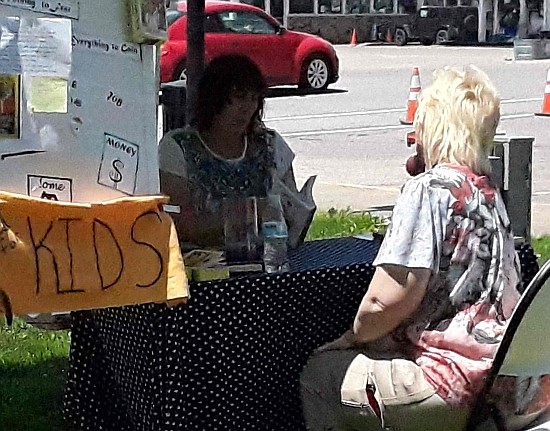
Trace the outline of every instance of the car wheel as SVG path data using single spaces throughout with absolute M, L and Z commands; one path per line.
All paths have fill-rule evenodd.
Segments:
M 421 44 L 425 46 L 429 46 L 433 44 L 434 41 L 428 38 L 423 38 L 419 40 Z
M 403 46 L 407 44 L 408 40 L 407 35 L 404 29 L 398 27 L 395 31 L 394 36 L 394 40 L 395 44 L 399 46 Z
M 330 78 L 330 69 L 327 61 L 324 57 L 318 56 L 313 56 L 304 62 L 302 69 L 302 72 L 299 85 L 300 88 L 323 89 L 328 86 Z
M 180 63 L 176 69 L 173 78 L 174 81 L 183 81 L 187 84 L 187 74 L 186 61 L 184 60 L 180 62 Z
M 435 41 L 436 44 L 443 44 L 449 42 L 448 31 L 444 29 L 440 29 L 436 34 Z

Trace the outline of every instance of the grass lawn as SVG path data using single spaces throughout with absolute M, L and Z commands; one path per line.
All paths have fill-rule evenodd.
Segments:
M 12 328 L 0 327 L 0 430 L 13 431 L 52 431 L 63 430 L 63 421 L 61 413 L 63 397 L 63 389 L 68 361 L 69 345 L 69 336 L 68 331 L 42 331 L 26 325 L 23 321 L 16 319 Z
M 0 323 L 0 431 L 63 431 L 62 406 L 63 389 L 68 361 L 70 334 L 66 331 L 42 331 L 27 325 L 17 318 L 12 328 L 6 328 Z M 377 232 L 383 229 L 383 222 L 378 218 L 374 218 L 367 214 L 344 211 L 330 211 L 316 216 L 308 234 L 308 239 L 315 239 L 350 235 L 367 232 Z M 537 253 L 541 255 L 541 263 L 550 258 L 550 237 L 534 239 L 532 243 Z

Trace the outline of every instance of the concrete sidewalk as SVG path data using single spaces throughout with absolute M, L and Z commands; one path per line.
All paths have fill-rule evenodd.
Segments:
M 342 209 L 350 208 L 354 210 L 365 210 L 373 206 L 388 205 L 394 204 L 399 192 L 399 188 L 391 187 L 370 187 L 350 186 L 326 183 L 319 181 L 314 185 L 314 197 L 320 210 L 327 210 L 331 208 Z M 532 207 L 532 221 L 531 228 L 532 236 L 550 235 L 550 217 L 548 213 L 550 210 L 550 204 L 533 202 Z

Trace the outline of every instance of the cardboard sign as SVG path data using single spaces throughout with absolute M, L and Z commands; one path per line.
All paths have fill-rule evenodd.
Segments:
M 0 300 L 0 311 L 16 314 L 69 311 L 154 302 L 171 302 L 188 297 L 188 286 L 175 229 L 169 216 L 160 209 L 166 198 L 160 196 L 130 197 L 97 204 L 64 203 L 0 192 Z

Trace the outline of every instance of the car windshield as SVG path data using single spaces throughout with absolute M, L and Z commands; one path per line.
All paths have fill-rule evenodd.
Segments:
M 166 14 L 167 25 L 169 26 L 171 25 L 177 20 L 181 17 L 186 15 L 186 12 L 172 10 L 168 10 Z
M 226 11 L 219 14 L 220 20 L 224 28 L 233 33 L 250 34 L 276 34 L 276 28 L 268 21 L 263 17 L 255 13 L 244 11 Z

